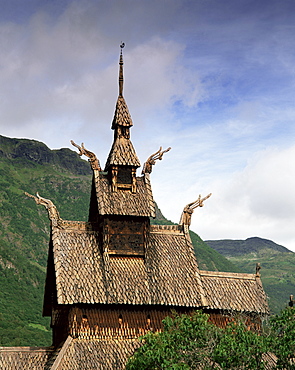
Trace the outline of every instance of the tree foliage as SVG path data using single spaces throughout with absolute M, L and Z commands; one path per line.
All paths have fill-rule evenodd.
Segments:
M 179 316 L 176 315 L 172 318 L 168 317 L 163 321 L 164 329 L 162 333 L 149 333 L 141 338 L 143 345 L 129 360 L 125 370 L 136 370 L 140 369 L 147 370 L 170 369 L 200 369 L 204 370 L 221 369 L 256 369 L 254 370 L 264 369 L 264 365 L 262 359 L 263 353 L 267 352 L 267 342 L 264 337 L 248 330 L 243 322 L 235 320 L 224 329 L 219 328 L 208 321 L 209 315 L 205 314 L 200 311 L 196 311 L 192 316 L 185 315 Z
M 225 329 L 221 329 L 219 340 L 215 347 L 212 360 L 219 365 L 221 369 L 258 369 L 256 370 L 264 369 L 264 364 L 262 360 L 263 354 L 268 351 L 268 345 L 265 337 L 247 329 L 243 321 L 239 320 L 236 320 L 229 324 Z
M 280 315 L 277 315 L 270 319 L 273 332 L 272 339 L 272 349 L 278 358 L 277 363 L 277 369 L 295 370 L 295 313 L 294 308 L 290 307 L 282 311 Z

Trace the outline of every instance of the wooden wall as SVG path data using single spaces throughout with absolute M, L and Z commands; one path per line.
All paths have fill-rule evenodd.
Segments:
M 55 347 L 70 335 L 74 338 L 97 339 L 111 339 L 115 340 L 124 339 L 135 339 L 149 331 L 155 332 L 159 332 L 163 330 L 162 320 L 168 316 L 172 316 L 172 311 L 169 307 L 111 305 L 107 306 L 97 305 L 81 305 L 77 306 L 61 306 L 57 309 L 53 311 L 52 319 L 53 335 L 53 343 Z M 213 323 L 217 326 L 223 328 L 228 324 L 238 319 L 244 320 L 249 330 L 260 331 L 261 327 L 261 320 L 258 315 L 254 316 L 245 314 L 235 315 L 232 313 L 206 312 L 210 314 L 209 321 Z M 181 308 L 179 307 L 173 310 L 179 314 L 190 314 L 193 312 L 193 308 Z

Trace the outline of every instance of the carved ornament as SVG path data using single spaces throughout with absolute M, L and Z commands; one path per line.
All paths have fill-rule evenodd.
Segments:
M 157 159 L 158 160 L 162 160 L 164 153 L 165 153 L 171 150 L 171 147 L 167 148 L 167 149 L 162 151 L 162 147 L 160 147 L 160 149 L 155 153 L 150 156 L 144 164 L 142 172 L 142 174 L 150 174 L 152 171 L 152 166 L 155 165 Z
M 54 220 L 56 223 L 61 220 L 59 213 L 56 206 L 55 206 L 51 200 L 41 197 L 38 193 L 37 191 L 36 196 L 30 194 L 26 192 L 25 191 L 25 195 L 34 199 L 37 205 L 38 204 L 44 205 L 47 210 L 49 219 L 53 222 Z
M 90 164 L 93 170 L 96 170 L 101 171 L 101 169 L 99 161 L 94 153 L 88 150 L 84 147 L 84 143 L 80 144 L 82 145 L 80 146 L 77 144 L 72 140 L 71 139 L 71 144 L 77 148 L 78 148 L 80 157 L 81 156 L 84 155 L 88 157 L 89 159 Z
M 199 195 L 198 199 L 195 201 L 186 205 L 183 210 L 179 224 L 181 225 L 185 225 L 190 226 L 191 222 L 191 217 L 193 213 L 195 208 L 199 207 L 203 207 L 204 204 L 203 204 L 205 200 L 209 198 L 212 194 L 213 193 L 211 193 L 206 196 L 207 197 L 201 198 L 201 195 Z

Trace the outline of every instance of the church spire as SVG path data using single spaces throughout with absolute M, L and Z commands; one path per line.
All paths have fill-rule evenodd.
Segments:
M 105 166 L 105 171 L 110 173 L 109 174 L 113 191 L 117 191 L 118 188 L 131 189 L 134 193 L 136 190 L 136 168 L 140 167 L 140 163 L 130 139 L 130 129 L 133 125 L 131 117 L 127 105 L 123 96 L 123 55 L 122 50 L 126 44 L 121 43 L 120 47 L 121 49 L 119 63 L 119 94 L 116 105 L 115 112 L 111 127 L 114 131 L 114 141 Z

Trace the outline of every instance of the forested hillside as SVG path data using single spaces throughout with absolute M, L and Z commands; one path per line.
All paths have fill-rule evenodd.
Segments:
M 21 139 L 11 139 L 0 136 L 0 345 L 10 346 L 25 345 L 51 345 L 50 323 L 48 318 L 42 318 L 42 307 L 47 258 L 47 253 L 50 229 L 46 210 L 42 207 L 36 205 L 34 201 L 24 195 L 25 191 L 34 195 L 38 190 L 41 196 L 52 200 L 57 207 L 63 219 L 87 221 L 91 183 L 91 172 L 89 164 L 78 156 L 75 152 L 68 149 L 51 150 L 44 144 L 36 141 Z M 232 263 L 204 243 L 195 233 L 191 234 L 200 268 L 204 269 L 226 271 L 239 271 Z M 156 223 L 169 223 L 158 209 Z

